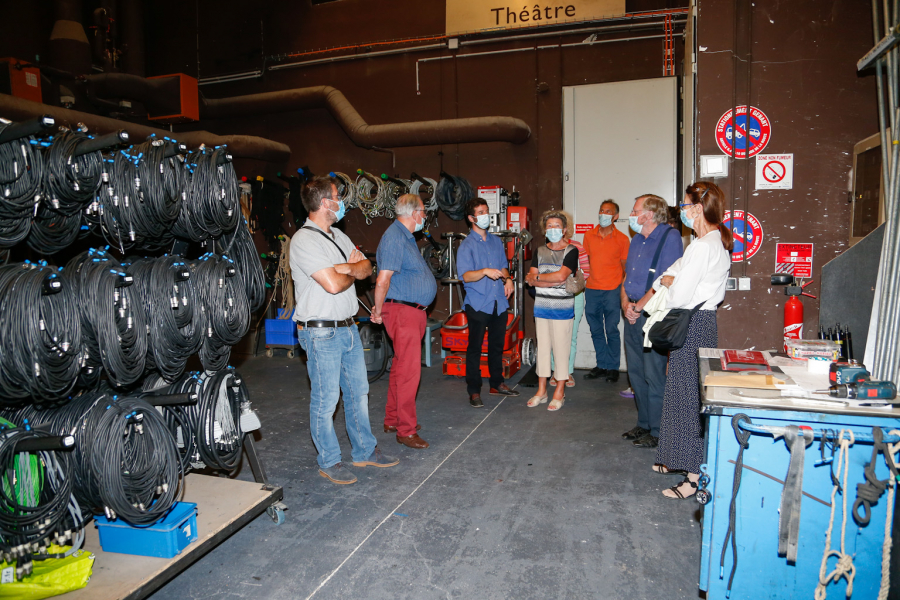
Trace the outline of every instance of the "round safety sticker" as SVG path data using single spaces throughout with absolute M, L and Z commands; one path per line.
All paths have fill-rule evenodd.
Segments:
M 744 159 L 757 155 L 764 149 L 771 137 L 771 123 L 767 116 L 760 109 L 750 106 L 748 115 L 748 106 L 737 106 L 733 115 L 730 109 L 724 113 L 717 123 L 715 131 L 717 143 L 722 152 L 729 156 L 733 153 L 735 158 Z
M 723 222 L 732 232 L 734 243 L 732 254 L 732 262 L 738 262 L 748 260 L 757 253 L 762 244 L 763 238 L 763 229 L 758 219 L 750 213 L 745 214 L 743 210 L 735 210 L 733 219 L 731 211 L 725 211 Z

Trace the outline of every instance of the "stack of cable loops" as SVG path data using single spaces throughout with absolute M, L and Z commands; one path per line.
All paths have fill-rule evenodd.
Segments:
M 233 233 L 225 233 L 216 243 L 217 250 L 220 254 L 232 257 L 239 276 L 245 287 L 250 311 L 255 312 L 264 305 L 266 295 L 265 278 L 260 259 L 245 219 L 242 218 Z
M 149 331 L 149 339 L 146 368 L 158 371 L 166 381 L 175 381 L 183 373 L 188 357 L 199 350 L 206 329 L 205 314 L 200 307 L 191 277 L 191 270 L 181 257 L 166 255 L 162 257 L 140 259 L 126 265 L 126 272 L 133 277 L 134 287 L 140 298 L 142 307 L 146 314 Z
M 187 373 L 178 382 L 167 386 L 157 378 L 147 377 L 143 389 L 174 397 L 186 394 L 197 399 L 196 404 L 165 405 L 161 410 L 173 436 L 177 440 L 183 468 L 201 469 L 207 467 L 232 473 L 240 465 L 243 437 L 248 431 L 259 427 L 258 419 L 250 418 L 248 423 L 247 415 L 251 415 L 249 394 L 243 379 L 235 369 L 229 367 L 215 373 Z
M 56 436 L 32 428 L 27 422 L 21 427 L 14 427 L 12 422 L 0 419 L 0 526 L 0 553 L 6 562 L 16 563 L 16 580 L 32 573 L 32 560 L 68 556 L 82 547 L 84 539 L 84 516 L 73 492 L 73 464 L 70 453 L 74 442 L 71 436 Z M 50 544 L 71 545 L 63 555 L 48 555 Z
M 113 246 L 122 249 L 133 246 L 155 249 L 169 245 L 173 238 L 172 227 L 179 215 L 189 182 L 189 174 L 182 162 L 181 153 L 186 152 L 186 147 L 167 138 L 151 140 L 114 153 L 114 158 L 106 160 L 109 172 L 95 201 L 86 212 L 86 220 Z
M 154 523 L 165 515 L 176 499 L 183 473 L 175 441 L 161 415 L 151 403 L 139 396 L 117 396 L 105 385 L 96 390 L 81 394 L 62 407 L 45 411 L 29 405 L 16 412 L 4 411 L 3 417 L 15 424 L 46 428 L 51 432 L 74 436 L 74 468 L 68 480 L 72 481 L 75 495 L 80 505 L 95 514 L 104 514 L 111 519 L 121 518 L 133 525 L 146 525 Z
M 5 315 L 0 321 L 0 398 L 7 403 L 27 398 L 46 404 L 66 398 L 74 386 L 81 368 L 82 334 L 77 298 L 70 283 L 60 275 L 61 269 L 49 266 L 45 262 L 35 263 L 27 262 L 0 266 L 0 314 Z
M 249 319 L 250 313 L 246 287 L 242 279 L 236 276 L 238 271 L 233 260 L 226 256 L 207 253 L 191 264 L 195 288 L 201 301 L 201 307 L 204 312 L 207 329 L 199 354 L 201 362 L 205 370 L 214 372 L 224 369 L 228 363 L 232 346 L 238 343 L 249 330 Z
M 176 236 L 190 241 L 201 242 L 211 238 L 218 238 L 224 233 L 234 231 L 238 225 L 241 214 L 239 189 L 230 154 L 222 147 L 217 147 L 211 151 L 203 146 L 188 154 L 184 162 L 191 176 L 187 194 L 180 213 L 173 227 L 173 232 Z
M 64 130 L 47 140 L 51 143 L 44 159 L 45 164 L 43 172 L 42 197 L 35 214 L 27 241 L 31 248 L 41 253 L 50 254 L 63 250 L 74 242 L 82 232 L 82 212 L 90 206 L 105 175 L 103 157 L 99 149 L 108 143 L 105 136 L 96 140 L 83 131 Z
M 37 147 L 39 142 L 29 135 L 29 130 L 19 132 L 27 135 L 17 137 L 15 124 L 4 123 L 0 125 L 0 140 L 9 139 L 0 144 L 0 248 L 9 248 L 22 241 L 28 236 L 31 228 L 31 220 L 40 199 L 41 187 L 43 176 L 43 158 Z M 54 120 L 48 119 L 51 126 Z M 45 125 L 41 121 L 40 128 Z
M 84 385 L 92 385 L 98 380 L 101 366 L 112 386 L 127 386 L 137 381 L 144 372 L 148 340 L 147 314 L 143 308 L 139 294 L 132 288 L 133 278 L 123 268 L 116 259 L 103 250 L 91 249 L 74 257 L 66 266 L 63 275 L 72 287 L 78 300 L 85 353 L 80 378 Z

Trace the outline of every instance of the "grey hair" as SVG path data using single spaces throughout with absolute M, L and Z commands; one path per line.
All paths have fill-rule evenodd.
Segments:
M 646 194 L 638 197 L 637 199 L 643 198 L 644 202 L 643 206 L 644 210 L 652 212 L 654 222 L 658 224 L 666 223 L 669 217 L 668 210 L 668 206 L 664 199 L 654 194 Z
M 418 195 L 410 194 L 403 194 L 398 199 L 396 203 L 395 212 L 396 216 L 412 216 L 421 203 L 421 199 Z
M 540 222 L 543 232 L 546 233 L 547 220 L 555 218 L 562 221 L 564 233 L 568 226 L 568 220 L 564 212 L 560 210 L 551 209 L 546 211 L 541 215 Z

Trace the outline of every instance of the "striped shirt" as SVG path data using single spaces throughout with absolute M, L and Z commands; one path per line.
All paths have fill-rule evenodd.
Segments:
M 376 264 L 379 271 L 393 271 L 386 299 L 417 303 L 423 306 L 430 306 L 436 295 L 436 282 L 433 274 L 422 255 L 411 232 L 399 221 L 395 221 L 384 233 L 378 246 L 376 254 Z
M 567 240 L 570 245 L 575 246 L 579 253 L 579 267 L 582 271 L 586 279 L 590 276 L 590 265 L 589 256 L 583 245 L 579 242 L 573 239 Z
M 574 319 L 574 296 L 566 291 L 564 282 L 554 287 L 535 287 L 534 317 L 553 320 L 559 320 Z M 578 249 L 571 245 L 562 250 L 551 250 L 545 244 L 538 248 L 532 261 L 531 267 L 537 269 L 539 274 L 554 273 L 564 266 L 569 268 L 573 273 L 578 269 Z

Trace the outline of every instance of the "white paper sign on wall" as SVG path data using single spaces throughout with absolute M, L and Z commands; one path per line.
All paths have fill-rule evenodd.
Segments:
M 792 189 L 793 171 L 793 154 L 760 154 L 756 156 L 756 190 L 779 189 Z

